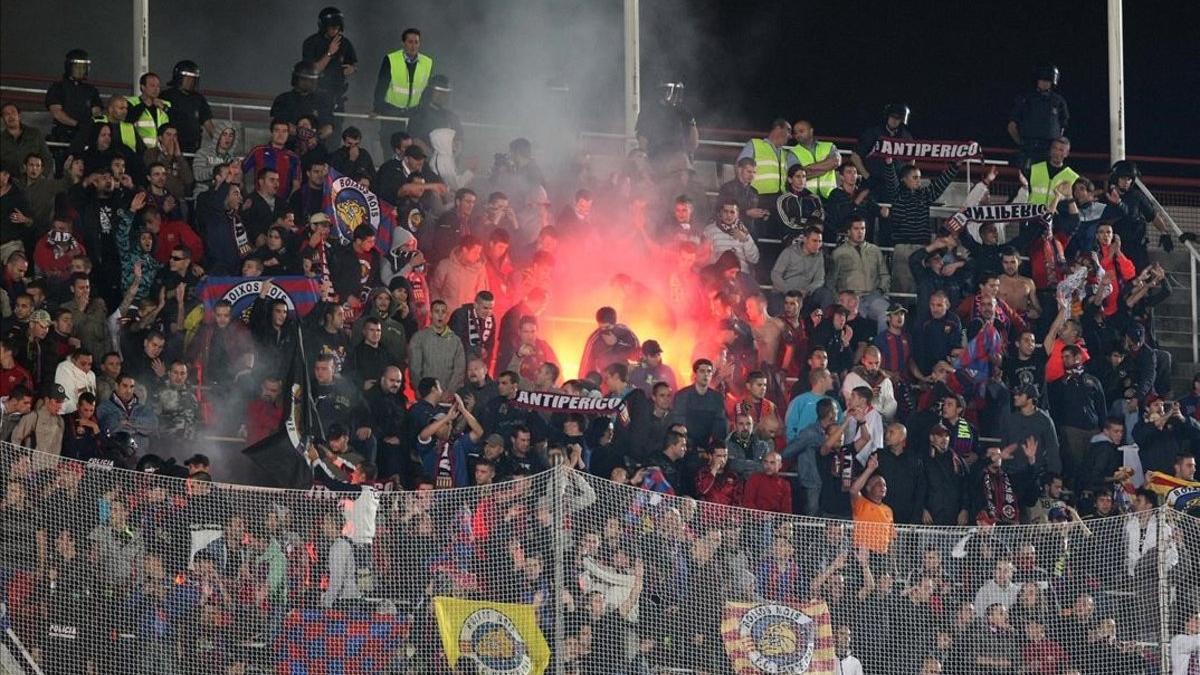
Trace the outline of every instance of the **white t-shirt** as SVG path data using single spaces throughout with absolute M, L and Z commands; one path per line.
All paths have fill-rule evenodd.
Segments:
M 1200 661 L 1200 634 L 1181 634 L 1172 638 L 1170 642 L 1170 654 L 1172 667 L 1171 675 L 1193 675 L 1189 672 L 1190 660 L 1194 658 Z

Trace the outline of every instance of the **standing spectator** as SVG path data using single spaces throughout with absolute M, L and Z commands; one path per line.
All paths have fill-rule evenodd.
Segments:
M 242 171 L 244 175 L 258 177 L 262 169 L 271 169 L 280 177 L 275 192 L 275 198 L 286 202 L 292 191 L 300 187 L 301 162 L 299 156 L 287 148 L 290 127 L 287 119 L 271 119 L 269 142 L 252 148 L 242 162 Z
M 875 198 L 871 196 L 871 190 L 859 184 L 860 173 L 857 167 L 851 160 L 836 167 L 837 187 L 825 197 L 825 225 L 830 234 L 831 239 L 846 232 L 850 223 L 856 218 L 861 218 L 873 224 L 879 216 L 888 217 L 890 213 L 890 207 L 880 206 Z
M 892 380 L 888 373 L 881 369 L 881 354 L 879 348 L 872 345 L 863 349 L 860 364 L 849 371 L 842 382 L 842 391 L 843 399 L 849 401 L 851 392 L 860 387 L 868 387 L 873 394 L 871 402 L 886 422 L 895 418 L 898 406 Z
M 718 445 L 710 450 L 709 463 L 705 469 L 697 473 L 695 483 L 697 496 L 701 501 L 728 506 L 734 506 L 742 503 L 742 496 L 739 476 L 728 467 L 729 454 L 727 449 Z
M 923 506 L 926 500 L 927 486 L 925 480 L 925 472 L 921 458 L 907 448 L 907 431 L 903 424 L 893 423 L 886 427 L 884 449 L 874 455 L 878 460 L 878 474 L 887 481 L 888 489 L 884 502 L 891 508 L 896 522 L 916 525 L 921 519 Z
M 140 95 L 128 97 L 129 108 L 125 120 L 133 123 L 138 136 L 147 149 L 154 149 L 158 144 L 158 129 L 170 121 L 169 112 L 171 104 L 161 98 L 161 81 L 158 75 L 152 72 L 146 72 L 139 77 Z
M 641 359 L 638 363 L 630 372 L 630 383 L 642 390 L 649 395 L 657 382 L 665 382 L 670 390 L 674 391 L 677 385 L 677 381 L 674 370 L 663 362 L 663 349 L 657 340 L 649 339 L 642 342 L 641 353 Z
M 1075 344 L 1063 347 L 1062 357 L 1066 373 L 1064 377 L 1048 385 L 1049 412 L 1056 421 L 1066 462 L 1066 476 L 1080 476 L 1092 438 L 1099 431 L 1101 424 L 1107 415 L 1107 408 L 1103 389 L 1099 381 L 1093 376 L 1084 372 L 1080 349 Z
M 159 434 L 172 441 L 190 440 L 197 435 L 200 418 L 200 404 L 195 392 L 189 382 L 187 364 L 177 359 L 170 364 L 166 384 L 158 391 L 154 404 L 154 409 L 159 421 Z
M 715 368 L 710 360 L 701 358 L 693 363 L 694 380 L 692 386 L 682 389 L 676 394 L 673 407 L 673 416 L 675 421 L 685 423 L 687 430 L 687 438 L 690 445 L 699 448 L 710 448 L 714 442 L 723 440 L 728 432 L 728 424 L 724 410 L 723 396 L 719 391 L 709 388 Z
M 1028 439 L 1034 439 L 1037 452 L 1035 464 L 1038 469 L 1056 474 L 1062 474 L 1062 465 L 1055 423 L 1048 412 L 1037 405 L 1039 395 L 1037 389 L 1029 384 L 1013 389 L 1012 400 L 1015 413 L 1009 411 L 1005 405 L 1001 429 L 1003 430 L 1002 441 L 1006 446 L 1014 448 Z M 1033 468 L 1022 453 L 1006 463 L 1006 469 L 1018 472 Z
M 886 314 L 889 304 L 886 296 L 891 290 L 893 273 L 889 272 L 883 253 L 877 245 L 866 241 L 866 223 L 861 219 L 856 219 L 851 222 L 846 240 L 832 252 L 833 271 L 830 286 L 841 292 L 851 292 L 859 296 L 864 316 L 878 323 L 878 332 L 886 329 Z M 868 341 L 875 336 L 854 336 L 859 340 Z M 898 289 L 911 292 L 912 288 Z
M 804 293 L 805 301 L 808 306 L 823 307 L 833 304 L 834 298 L 832 291 L 825 286 L 825 259 L 821 229 L 811 225 L 805 229 L 800 237 L 796 237 L 791 244 L 780 253 L 771 272 L 772 288 L 777 292 L 799 291 Z
M 1146 404 L 1144 413 L 1132 430 L 1133 439 L 1139 447 L 1139 455 L 1143 470 L 1170 473 L 1175 457 L 1186 449 L 1187 444 L 1200 442 L 1200 422 L 1193 418 L 1184 416 L 1178 402 L 1174 402 L 1169 409 L 1162 399 Z
M 73 321 L 72 336 L 78 339 L 83 347 L 94 355 L 103 354 L 111 350 L 112 341 L 108 327 L 108 313 L 104 299 L 91 297 L 91 282 L 86 274 L 77 273 L 72 275 L 70 285 L 72 299 L 61 306 L 71 312 Z
M 749 231 L 740 219 L 737 202 L 729 198 L 725 202 L 719 204 L 717 218 L 704 229 L 703 235 L 711 244 L 711 261 L 715 261 L 724 251 L 733 251 L 737 257 L 742 272 L 751 273 L 759 259 L 759 248 L 751 237 Z
M 375 164 L 369 152 L 361 146 L 362 140 L 362 133 L 357 127 L 349 126 L 344 129 L 341 135 L 342 145 L 331 154 L 329 161 L 329 165 L 340 174 L 351 177 L 364 175 L 373 181 L 375 176 Z
M 913 292 L 915 285 L 908 263 L 909 259 L 915 251 L 928 245 L 933 233 L 930 226 L 930 205 L 937 201 L 950 184 L 962 163 L 956 162 L 932 179 L 928 186 L 921 187 L 921 170 L 914 165 L 906 165 L 897 172 L 894 162 L 889 157 L 885 160 L 884 175 L 888 197 L 893 203 L 890 216 L 892 241 L 895 248 L 893 254 L 892 274 L 895 284 L 892 290 L 899 292 Z
M 233 307 L 229 301 L 222 299 L 217 302 L 212 311 L 212 320 L 201 325 L 187 348 L 187 362 L 195 365 L 198 379 L 210 387 L 231 386 L 247 356 L 253 356 L 255 351 L 252 336 L 243 321 L 233 319 Z
M 783 462 L 778 452 L 770 451 L 762 458 L 762 471 L 753 474 L 747 479 L 742 492 L 741 506 L 764 511 L 779 513 L 792 513 L 792 495 L 790 482 L 779 474 Z
M 882 157 L 874 155 L 875 146 L 884 137 L 892 139 L 912 139 L 913 137 L 908 127 L 911 110 L 905 103 L 890 103 L 884 109 L 884 119 L 879 125 L 866 129 L 860 135 L 856 146 L 850 157 L 851 162 L 857 169 L 859 175 L 868 182 L 870 189 L 878 194 L 885 192 L 885 161 Z
M 1183 631 L 1172 638 L 1170 643 L 1171 675 L 1189 675 L 1200 668 L 1200 612 L 1193 611 L 1185 618 Z
M 157 142 L 154 147 L 147 148 L 142 160 L 148 168 L 153 179 L 154 165 L 161 164 L 165 169 L 164 187 L 177 203 L 181 204 L 186 197 L 192 195 L 195 182 L 190 163 L 183 156 L 177 127 L 172 121 L 161 125 L 157 130 Z M 180 215 L 182 211 L 168 207 L 163 210 Z
M 76 409 L 79 396 L 85 393 L 96 394 L 96 377 L 92 370 L 93 354 L 82 347 L 76 347 L 68 358 L 59 363 L 56 372 L 54 382 L 61 386 L 67 394 L 60 413 L 64 415 L 73 413 Z
M 471 302 L 479 291 L 486 291 L 488 287 L 486 270 L 482 258 L 483 244 L 471 234 L 462 238 L 459 245 L 437 267 L 430 282 L 431 297 L 435 300 L 443 300 L 448 305 L 458 307 Z
M 1019 659 L 1019 643 L 1008 619 L 1008 610 L 1006 604 L 996 603 L 982 608 L 981 614 L 985 622 L 975 635 L 971 645 L 972 660 L 975 665 L 975 672 L 981 675 L 1007 675 L 1013 673 Z
M 60 384 L 50 382 L 42 387 L 42 395 L 34 410 L 23 415 L 13 430 L 11 439 L 14 444 L 39 450 L 34 463 L 41 470 L 52 466 L 49 457 L 59 455 L 62 450 L 65 426 L 61 416 L 63 403 L 67 398 L 66 392 Z
M 287 121 L 297 154 L 306 154 L 308 149 L 313 148 L 333 133 L 333 101 L 317 89 L 319 71 L 311 61 L 303 60 L 296 63 L 293 67 L 291 78 L 291 89 L 276 96 L 271 105 L 270 114 L 273 120 Z M 308 117 L 311 128 L 306 128 L 301 122 Z
M 852 514 L 855 525 L 852 535 L 853 542 L 856 547 L 865 549 L 876 556 L 884 556 L 888 554 L 892 543 L 897 537 L 894 525 L 895 520 L 892 509 L 884 501 L 888 494 L 889 488 L 887 480 L 881 475 L 875 473 L 879 466 L 879 457 L 873 453 L 866 463 L 863 471 L 849 487 Z
M 736 162 L 735 169 L 735 178 L 721 185 L 717 197 L 718 203 L 723 203 L 729 199 L 733 199 L 738 204 L 739 210 L 752 222 L 767 217 L 770 212 L 759 205 L 758 194 L 753 185 L 757 172 L 757 163 L 753 157 L 743 157 Z
M 447 390 L 456 391 L 464 383 L 466 363 L 466 356 L 461 339 L 448 327 L 449 311 L 447 303 L 441 300 L 435 300 L 431 306 L 431 325 L 417 332 L 409 342 L 409 365 L 412 379 L 419 382 L 428 377 L 436 378 L 440 382 L 444 382 Z
M 974 604 L 980 618 L 987 617 L 992 606 L 997 605 L 1008 608 L 1015 604 L 1020 593 L 1022 586 L 1013 580 L 1015 568 L 1011 560 L 1001 559 L 995 565 L 993 577 L 986 582 L 979 588 L 974 597 Z
M 123 432 L 130 434 L 137 443 L 138 451 L 144 455 L 151 451 L 150 436 L 158 432 L 159 421 L 153 409 L 148 405 L 141 402 L 135 392 L 136 381 L 132 375 L 122 374 L 117 380 L 117 386 L 109 398 L 99 404 L 96 415 L 103 433 L 110 435 Z
M 935 424 L 929 431 L 930 456 L 923 461 L 924 480 L 926 488 L 921 517 L 924 524 L 949 525 L 967 525 L 970 505 L 969 491 L 970 487 L 968 462 L 950 449 L 950 431 L 940 424 Z
M 53 165 L 51 156 L 42 133 L 39 129 L 23 124 L 21 118 L 21 111 L 15 102 L 4 102 L 0 107 L 0 118 L 2 118 L 3 128 L 0 132 L 0 167 L 14 177 L 22 176 L 25 171 L 28 156 L 34 155 L 41 159 L 42 167 L 48 171 Z
M 204 201 L 204 206 L 198 209 L 197 224 L 205 234 L 206 267 L 211 275 L 235 275 L 240 271 L 242 260 L 253 251 L 254 243 L 241 219 L 242 191 L 239 186 L 224 183 L 212 191 L 213 199 Z
M 231 166 L 240 169 L 241 164 L 237 160 L 237 131 L 231 122 L 216 122 L 216 130 L 213 138 L 205 141 L 194 157 L 192 167 L 195 184 L 194 196 L 214 188 L 216 183 L 221 182 L 227 177 Z

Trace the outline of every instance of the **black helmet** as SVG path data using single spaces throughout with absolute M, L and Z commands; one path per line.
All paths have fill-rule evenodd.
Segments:
M 319 79 L 320 75 L 313 63 L 309 61 L 299 61 L 294 65 L 291 77 L 291 84 L 294 88 L 300 79 L 308 79 L 315 80 Z
M 85 66 L 84 79 L 87 75 L 87 69 L 90 68 L 91 60 L 86 50 L 76 48 L 71 50 L 66 53 L 64 61 L 64 77 L 72 77 L 72 67 L 77 64 L 82 64 Z
M 1120 178 L 1127 178 L 1136 179 L 1140 178 L 1140 172 L 1136 163 L 1129 160 L 1119 160 L 1112 165 L 1110 174 L 1110 178 L 1114 180 Z
M 902 121 L 902 125 L 907 125 L 910 117 L 911 111 L 908 105 L 903 103 L 890 103 L 884 108 L 885 117 L 899 117 Z
M 138 443 L 135 437 L 131 433 L 123 431 L 119 431 L 111 434 L 105 440 L 104 445 L 110 452 L 114 460 L 119 459 L 126 460 L 137 456 L 138 452 Z
M 1035 80 L 1039 81 L 1043 80 L 1051 82 L 1053 86 L 1057 86 L 1059 82 L 1059 69 L 1053 63 L 1035 68 L 1034 72 Z
M 340 28 L 344 28 L 344 22 L 342 13 L 338 8 L 330 6 L 322 9 L 319 13 L 318 18 L 319 32 L 324 32 L 329 26 L 336 26 Z
M 172 73 L 172 79 L 169 86 L 180 86 L 184 77 L 187 76 L 193 77 L 195 81 L 195 87 L 198 87 L 200 72 L 198 65 L 194 61 L 188 60 L 181 60 L 175 64 Z

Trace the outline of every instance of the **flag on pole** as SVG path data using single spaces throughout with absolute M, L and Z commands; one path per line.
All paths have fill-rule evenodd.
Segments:
M 308 390 L 308 380 L 305 362 L 298 348 L 292 356 L 280 395 L 285 406 L 283 422 L 278 430 L 254 444 L 244 449 L 243 453 L 263 471 L 265 481 L 281 488 L 306 489 L 313 486 L 313 473 L 303 455 L 311 437 L 310 423 L 314 418 Z
M 376 231 L 376 249 L 385 256 L 391 252 L 396 213 L 394 207 L 378 198 L 375 194 L 351 178 L 343 175 L 331 167 L 324 181 L 322 208 L 333 224 L 332 232 L 345 244 L 351 242 L 354 229 L 363 224 L 370 224 Z
M 837 660 L 828 606 L 824 603 L 816 603 L 804 606 L 788 603 L 764 602 L 760 603 L 726 603 L 721 624 L 724 645 L 734 672 L 738 675 L 757 675 L 765 673 L 800 675 L 832 675 L 836 672 Z
M 537 623 L 535 608 L 531 605 L 467 600 L 440 596 L 434 598 L 434 607 L 439 633 L 449 666 L 456 669 L 461 658 L 471 659 L 483 672 L 529 675 L 542 675 L 549 664 L 549 648 Z

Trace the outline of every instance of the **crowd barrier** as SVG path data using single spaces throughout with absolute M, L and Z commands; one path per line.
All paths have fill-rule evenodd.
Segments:
M 3 583 L 4 658 L 26 661 L 29 672 L 62 673 L 828 673 L 856 658 L 866 673 L 908 675 L 940 663 L 945 672 L 1165 672 L 1170 642 L 1196 607 L 1200 521 L 1165 508 L 1135 516 L 1013 527 L 873 526 L 724 507 L 608 481 L 561 467 L 537 475 L 483 487 L 408 492 L 355 488 L 347 492 L 253 489 L 125 471 L 100 462 L 81 463 L 6 444 L 0 448 L 5 494 L 0 521 L 0 579 Z M 1060 670 L 1021 670 L 1056 658 Z

